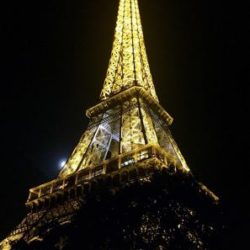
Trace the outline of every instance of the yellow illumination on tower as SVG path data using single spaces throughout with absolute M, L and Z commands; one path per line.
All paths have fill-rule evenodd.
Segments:
M 190 171 L 177 145 L 171 135 L 167 127 L 172 123 L 172 119 L 168 113 L 160 106 L 153 82 L 145 47 L 142 27 L 138 4 L 138 0 L 120 0 L 111 56 L 106 76 L 100 98 L 101 102 L 87 111 L 87 115 L 90 119 L 90 124 L 60 173 L 58 177 L 64 177 L 83 169 L 96 166 L 103 163 L 109 156 L 114 157 L 128 153 L 149 144 L 158 145 L 170 154 L 176 164 L 181 165 L 184 170 Z
M 145 47 L 141 21 L 138 4 L 138 0 L 120 0 L 117 20 L 112 51 L 109 65 L 100 98 L 104 100 L 109 97 L 133 86 L 141 86 L 147 91 L 158 101 L 153 82 L 150 70 Z

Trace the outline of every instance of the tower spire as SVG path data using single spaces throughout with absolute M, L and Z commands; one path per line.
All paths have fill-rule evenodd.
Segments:
M 141 21 L 138 4 L 138 0 L 120 0 L 117 20 L 112 51 L 110 61 L 100 98 L 104 100 L 120 92 L 133 86 L 141 86 L 153 97 L 158 101 L 153 82 L 150 70 L 145 47 Z

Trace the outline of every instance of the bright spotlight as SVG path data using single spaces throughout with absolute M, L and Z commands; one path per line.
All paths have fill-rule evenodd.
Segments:
M 59 163 L 59 167 L 62 168 L 65 166 L 66 162 L 65 158 L 63 161 L 62 159 Z

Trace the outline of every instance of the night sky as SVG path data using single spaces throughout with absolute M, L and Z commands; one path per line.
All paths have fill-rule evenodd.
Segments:
M 2 25 L 2 40 L 4 41 L 1 74 L 1 113 L 0 134 L 1 138 L 0 227 L 0 236 L 7 232 L 17 224 L 24 214 L 24 203 L 30 187 L 38 185 L 55 177 L 59 170 L 59 161 L 69 156 L 88 123 L 84 111 L 97 103 L 107 69 L 112 43 L 119 0 L 33 1 L 8 2 L 1 10 L 5 13 Z M 246 140 L 249 133 L 246 119 L 249 115 L 248 101 L 249 93 L 249 14 L 244 6 L 234 5 L 229 2 L 188 0 L 139 0 L 148 57 L 157 93 L 162 105 L 175 119 L 171 130 L 194 175 L 218 195 L 222 199 L 237 234 L 246 233 L 250 206 L 246 204 L 249 199 L 249 145 Z

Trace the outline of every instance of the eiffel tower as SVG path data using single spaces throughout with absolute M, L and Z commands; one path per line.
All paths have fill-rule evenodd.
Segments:
M 80 209 L 84 195 L 90 192 L 94 192 L 96 186 L 101 182 L 108 186 L 112 186 L 114 182 L 118 183 L 126 183 L 133 182 L 139 179 L 147 178 L 154 169 L 171 169 L 171 171 L 178 171 L 186 175 L 191 174 L 190 170 L 175 141 L 172 136 L 169 128 L 174 120 L 160 104 L 155 89 L 146 52 L 138 4 L 138 0 L 120 0 L 111 57 L 98 104 L 86 110 L 86 116 L 90 119 L 89 124 L 63 168 L 56 179 L 29 190 L 29 195 L 26 204 L 29 210 L 28 214 L 23 220 L 0 245 L 0 249 L 11 249 L 11 244 L 21 239 L 29 243 L 35 240 L 41 240 L 39 234 L 41 229 L 56 222 L 62 225 L 70 222 L 76 211 Z M 202 186 L 204 191 L 214 199 L 219 200 L 206 186 Z

